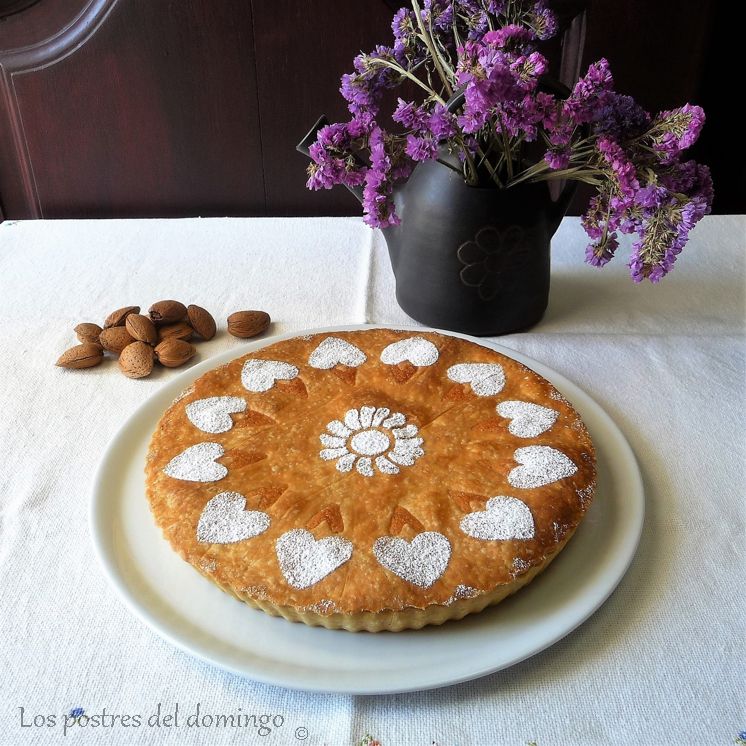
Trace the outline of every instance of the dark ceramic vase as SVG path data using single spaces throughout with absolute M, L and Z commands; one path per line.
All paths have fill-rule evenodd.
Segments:
M 530 328 L 541 319 L 547 307 L 550 282 L 550 242 L 563 216 L 574 190 L 574 182 L 566 185 L 555 202 L 546 183 L 528 183 L 507 189 L 468 186 L 459 173 L 435 161 L 426 161 L 417 165 L 407 182 L 395 188 L 394 199 L 401 225 L 383 229 L 396 282 L 396 297 L 401 308 L 414 319 L 430 326 L 481 336 L 501 335 Z M 304 153 L 326 120 L 321 119 L 297 148 Z M 351 190 L 360 198 L 360 190 Z
M 508 189 L 467 186 L 460 175 L 433 160 L 418 165 L 407 182 L 395 191 L 395 205 L 402 224 L 384 230 L 396 282 L 396 298 L 403 310 L 414 319 L 431 326 L 482 336 L 505 334 L 529 328 L 541 319 L 547 307 L 550 283 L 550 243 L 567 206 L 570 189 L 566 189 L 558 201 L 552 201 L 546 183 L 525 184 Z

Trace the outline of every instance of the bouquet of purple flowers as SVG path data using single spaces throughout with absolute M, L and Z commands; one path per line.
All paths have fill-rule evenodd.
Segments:
M 594 62 L 568 95 L 559 95 L 547 76 L 548 63 L 539 43 L 557 34 L 557 18 L 542 0 L 425 0 L 422 7 L 414 0 L 411 9 L 399 9 L 393 20 L 394 43 L 355 57 L 355 71 L 342 77 L 340 91 L 348 103 L 351 120 L 322 127 L 310 149 L 309 189 L 329 188 L 338 184 L 362 188 L 366 223 L 381 228 L 399 224 L 392 195 L 395 184 L 407 179 L 418 161 L 435 160 L 459 172 L 468 185 L 506 189 L 531 180 L 572 179 L 591 184 L 596 190 L 581 221 L 591 240 L 585 258 L 593 266 L 603 266 L 615 255 L 619 233 L 637 234 L 629 264 L 632 279 L 657 282 L 671 269 L 693 226 L 712 209 L 713 188 L 708 167 L 683 158 L 683 152 L 697 140 L 704 122 L 704 110 L 691 104 L 652 116 L 631 97 L 616 92 L 607 60 Z M 400 99 L 392 115 L 397 131 L 385 130 L 378 122 L 383 93 L 408 81 L 422 94 L 418 101 Z

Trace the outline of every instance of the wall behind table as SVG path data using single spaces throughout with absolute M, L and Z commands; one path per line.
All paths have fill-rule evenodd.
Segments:
M 0 0 L 0 14 L 15 9 L 0 21 L 0 212 L 5 218 L 224 215 L 357 214 L 357 202 L 342 188 L 320 193 L 305 191 L 305 161 L 293 148 L 322 112 L 333 120 L 346 115 L 338 89 L 340 75 L 349 70 L 355 53 L 390 39 L 391 2 L 376 0 L 39 0 Z M 664 0 L 658 2 L 597 0 L 590 7 L 586 61 L 607 54 L 622 90 L 637 92 L 643 104 L 654 109 L 701 98 L 707 78 L 715 20 L 713 4 Z M 717 165 L 727 157 L 723 138 L 712 138 L 698 155 L 714 164 L 718 188 L 724 186 Z M 722 200 L 722 211 L 740 211 L 737 200 Z M 718 101 L 707 101 L 711 120 L 718 121 Z

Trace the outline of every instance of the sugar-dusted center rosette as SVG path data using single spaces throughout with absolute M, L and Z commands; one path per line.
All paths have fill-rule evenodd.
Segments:
M 399 630 L 459 618 L 502 600 L 539 574 L 570 539 L 591 502 L 595 486 L 595 455 L 588 432 L 574 409 L 547 380 L 517 362 L 479 344 L 435 333 L 373 329 L 298 337 L 264 347 L 203 375 L 165 412 L 152 439 L 146 465 L 147 493 L 155 519 L 174 549 L 214 583 L 250 605 L 292 620 L 351 630 Z

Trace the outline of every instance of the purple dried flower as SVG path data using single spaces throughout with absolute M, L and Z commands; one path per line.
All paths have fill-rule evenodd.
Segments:
M 490 30 L 490 22 L 488 14 L 483 7 L 475 3 L 461 2 L 463 15 L 464 13 L 468 40 L 481 39 L 486 32 Z
M 427 112 L 422 108 L 417 106 L 414 102 L 408 102 L 399 98 L 397 107 L 392 116 L 393 120 L 403 125 L 406 129 L 421 130 L 425 128 L 427 124 L 429 116 Z
M 406 40 L 409 36 L 415 32 L 415 22 L 413 12 L 405 7 L 401 7 L 394 15 L 391 25 L 395 41 L 398 42 L 402 40 Z
M 654 120 L 633 98 L 615 92 L 607 60 L 592 63 L 566 100 L 539 89 L 539 80 L 548 70 L 547 60 L 536 50 L 536 42 L 556 34 L 557 19 L 544 0 L 421 0 L 423 32 L 431 37 L 429 46 L 421 37 L 420 23 L 412 10 L 400 9 L 393 18 L 393 47 L 380 46 L 355 58 L 353 73 L 343 76 L 340 89 L 352 114 L 350 121 L 321 128 L 309 154 L 308 187 L 319 190 L 337 184 L 362 187 L 366 223 L 381 228 L 398 224 L 393 196 L 396 183 L 408 178 L 417 163 L 436 158 L 441 147 L 469 163 L 464 170 L 470 183 L 482 183 L 488 161 L 498 173 L 494 178 L 498 187 L 525 173 L 526 159 L 542 152 L 538 147 L 522 149 L 523 144 L 538 140 L 546 145 L 542 163 L 534 165 L 531 180 L 556 176 L 550 172 L 572 168 L 572 175 L 598 181 L 598 189 L 581 220 L 590 240 L 585 259 L 594 266 L 604 266 L 618 250 L 618 233 L 637 233 L 629 265 L 633 279 L 657 282 L 671 270 L 693 227 L 711 208 L 713 193 L 709 170 L 693 161 L 681 161 L 681 153 L 695 142 L 705 121 L 702 109 L 691 105 L 660 113 Z M 421 101 L 399 99 L 392 118 L 405 129 L 401 134 L 388 133 L 375 122 L 384 90 L 402 84 L 409 74 L 418 76 L 423 86 L 431 88 L 441 71 L 432 56 L 433 45 L 455 69 L 454 87 L 464 90 L 464 105 L 453 114 L 442 104 L 438 85 Z
M 543 125 L 548 129 L 556 125 L 559 118 L 559 111 L 561 107 L 561 102 L 552 95 L 543 91 L 536 91 L 534 97 L 535 105 L 537 109 L 542 111 L 543 115 Z
M 529 28 L 516 24 L 510 24 L 494 31 L 490 31 L 484 34 L 483 41 L 500 49 L 504 48 L 509 45 L 520 48 L 525 44 L 535 40 L 536 36 Z
M 327 174 L 321 165 L 313 162 L 307 168 L 308 178 L 306 182 L 306 187 L 311 190 L 330 189 L 339 182 L 339 181 Z
M 600 240 L 604 233 L 606 216 L 608 209 L 608 205 L 604 194 L 598 193 L 591 198 L 587 207 L 586 211 L 581 218 L 581 222 L 588 236 L 594 241 Z
M 692 199 L 700 201 L 703 206 L 703 215 L 711 212 L 712 205 L 714 197 L 714 191 L 710 168 L 706 165 L 702 164 L 696 164 L 696 179 L 690 194 Z
M 659 282 L 672 268 L 678 256 L 687 242 L 692 229 L 702 217 L 710 211 L 711 203 L 708 199 L 711 195 L 711 184 L 708 170 L 701 173 L 701 182 L 697 186 L 697 191 L 689 200 L 683 195 L 673 195 L 656 209 L 650 210 L 646 220 L 640 226 L 638 239 L 633 245 L 632 256 L 629 263 L 630 272 L 634 282 L 640 282 L 646 278 L 655 283 Z
M 359 139 L 369 135 L 372 127 L 375 126 L 375 121 L 372 113 L 366 111 L 358 113 L 348 124 L 347 128 L 350 138 L 353 140 Z
M 366 119 L 363 117 L 354 119 L 347 124 L 339 123 L 327 125 L 319 130 L 316 141 L 310 146 L 309 151 L 312 161 L 308 168 L 308 176 L 307 187 L 314 190 L 330 188 L 336 184 L 343 184 L 352 187 L 362 185 L 367 168 L 353 154 L 353 141 L 360 137 L 359 132 Z
M 461 114 L 457 116 L 457 122 L 462 132 L 469 134 L 478 132 L 485 124 L 487 120 L 487 116 L 486 112 L 482 112 L 471 106 L 467 102 Z M 477 140 L 472 141 L 476 143 Z
M 544 111 L 538 107 L 534 97 L 528 93 L 520 102 L 507 102 L 499 108 L 500 110 L 499 120 L 501 128 L 505 130 L 510 137 L 522 136 L 525 141 L 532 142 L 537 138 L 539 125 L 544 117 Z
M 363 181 L 367 168 L 359 163 L 352 154 L 343 155 L 342 157 L 335 155 L 333 151 L 327 150 L 318 141 L 308 149 L 313 160 L 307 170 L 309 177 L 306 185 L 310 189 L 316 190 L 323 189 L 328 189 L 337 184 L 343 184 L 349 186 L 359 186 Z
M 391 161 L 385 147 L 385 136 L 383 130 L 377 126 L 372 129 L 369 138 L 369 142 L 371 169 L 381 173 L 387 173 L 391 167 Z
M 569 146 L 560 146 L 560 147 L 548 149 L 545 155 L 545 160 L 551 169 L 555 170 L 566 169 L 569 165 L 571 152 Z
M 553 37 L 558 32 L 558 25 L 557 18 L 554 12 L 547 8 L 543 2 L 536 2 L 533 13 L 530 17 L 530 24 L 537 38 L 542 41 Z
M 535 89 L 538 82 L 538 78 L 545 73 L 548 68 L 548 63 L 545 57 L 536 51 L 527 56 L 521 56 L 511 63 L 510 68 L 514 74 L 519 85 L 525 89 L 530 90 Z
M 392 28 L 394 35 L 393 55 L 397 62 L 406 67 L 408 59 L 413 62 L 420 60 L 424 49 L 423 44 L 418 39 L 416 31 L 417 23 L 413 12 L 407 8 L 402 8 L 396 12 L 392 22 Z
M 397 225 L 401 222 L 396 214 L 392 198 L 393 186 L 383 173 L 371 168 L 366 175 L 363 193 L 364 222 L 372 227 L 384 228 Z
M 697 179 L 697 163 L 692 160 L 683 162 L 678 161 L 661 170 L 659 176 L 659 182 L 670 191 L 686 194 L 692 189 Z
M 506 9 L 506 0 L 487 0 L 485 7 L 488 12 L 493 15 L 500 15 L 504 13 Z
M 392 166 L 390 173 L 391 178 L 394 183 L 398 183 L 409 178 L 416 164 L 414 161 L 407 157 L 403 151 Z
M 356 166 L 353 161 L 352 163 L 348 162 L 348 166 L 345 170 L 341 178 L 341 183 L 346 186 L 351 187 L 357 187 L 363 185 L 368 169 L 364 166 Z
M 661 112 L 656 117 L 651 127 L 651 138 L 653 146 L 663 163 L 671 163 L 679 156 L 681 152 L 695 143 L 698 138 L 705 121 L 705 114 L 701 107 L 687 104 L 685 106 L 674 110 Z
M 418 137 L 413 135 L 408 135 L 406 139 L 406 146 L 405 151 L 407 155 L 415 161 L 419 161 L 431 160 L 437 157 L 437 150 L 438 152 L 437 141 L 431 136 Z
M 589 244 L 586 249 L 586 262 L 591 265 L 599 268 L 605 266 L 613 257 L 618 246 L 617 233 L 608 233 L 596 242 Z
M 336 184 L 341 182 L 341 175 L 344 169 L 344 163 L 342 159 L 330 155 L 327 151 L 320 143 L 316 142 L 309 147 L 309 151 L 312 161 L 308 168 L 309 179 L 307 183 L 308 188 L 316 190 L 324 188 L 329 189 Z
M 338 123 L 328 125 L 320 129 L 317 135 L 317 143 L 325 148 L 334 148 L 342 150 L 349 147 L 351 138 L 346 124 Z
M 454 2 L 445 0 L 425 0 L 422 12 L 422 17 L 426 24 L 432 24 L 434 29 L 443 30 L 450 30 L 452 26 L 454 17 Z
M 665 203 L 669 200 L 669 192 L 664 188 L 654 184 L 650 184 L 638 190 L 634 197 L 635 204 L 641 209 L 643 216 L 648 217 Z
M 636 174 L 635 167 L 619 144 L 609 137 L 603 136 L 597 140 L 597 149 L 609 166 L 616 177 L 616 181 L 621 194 L 631 198 L 640 187 Z
M 440 104 L 436 104 L 429 118 L 428 128 L 434 137 L 439 141 L 445 140 L 454 136 L 457 132 L 457 124 L 455 115 L 448 111 L 444 105 Z
M 468 41 L 457 48 L 457 57 L 456 77 L 458 85 L 464 85 L 475 79 L 480 79 L 484 77 L 485 73 L 479 59 L 480 45 L 472 41 Z
M 362 75 L 353 73 L 343 75 L 341 79 L 340 93 L 348 102 L 348 109 L 353 114 L 357 114 L 369 111 L 373 113 L 377 111 L 380 98 L 380 92 L 373 87 L 369 78 Z
M 607 95 L 612 91 L 613 81 L 608 62 L 604 57 L 597 62 L 592 64 L 583 78 L 579 79 L 574 88 L 571 95 L 564 104 L 564 112 L 572 119 L 575 124 L 582 124 L 594 121 L 605 104 Z
M 650 115 L 631 97 L 626 95 L 622 95 L 610 90 L 603 98 L 594 120 L 593 130 L 595 134 L 605 134 L 617 139 L 634 137 L 645 131 L 649 126 L 651 119 Z
M 558 117 L 548 130 L 548 139 L 551 145 L 558 148 L 569 146 L 574 132 L 574 123 L 565 117 Z
M 468 81 L 464 92 L 465 104 L 458 122 L 462 130 L 467 133 L 475 133 L 484 126 L 496 106 L 509 104 L 523 99 L 524 92 L 510 67 L 510 59 L 501 52 L 477 51 L 478 68 L 471 70 L 464 69 L 463 77 Z M 465 53 L 473 51 L 467 48 Z

